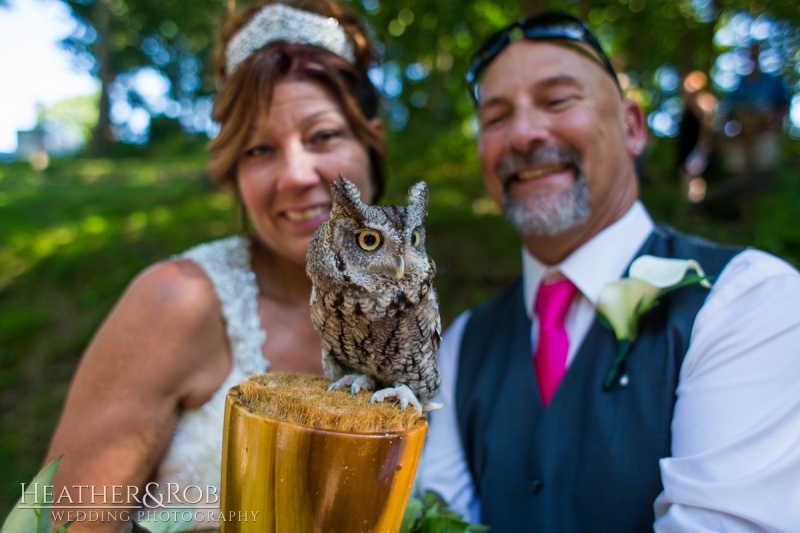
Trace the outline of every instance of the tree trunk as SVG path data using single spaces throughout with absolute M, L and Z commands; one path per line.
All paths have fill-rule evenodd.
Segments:
M 579 10 L 578 17 L 582 19 L 584 22 L 588 22 L 589 13 L 592 7 L 592 0 L 581 0 L 579 4 Z
M 93 54 L 99 66 L 98 74 L 101 84 L 101 95 L 99 105 L 98 121 L 92 133 L 88 149 L 89 155 L 96 156 L 105 154 L 112 139 L 111 128 L 109 90 L 116 76 L 109 40 L 111 33 L 111 12 L 107 4 L 107 0 L 101 0 L 94 3 L 95 16 L 94 21 L 98 37 L 93 49 Z
M 697 68 L 696 66 L 694 54 L 696 49 L 695 35 L 682 18 L 680 19 L 681 25 L 677 33 L 681 35 L 679 46 L 680 50 L 680 61 L 681 61 L 679 73 L 683 77 L 689 72 Z

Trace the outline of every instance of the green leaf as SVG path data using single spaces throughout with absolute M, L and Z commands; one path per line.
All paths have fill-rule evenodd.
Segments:
M 423 508 L 423 503 L 417 498 L 409 498 L 409 500 L 401 526 L 400 533 L 411 533 L 412 529 L 411 529 L 414 523 L 420 515 Z
M 609 330 L 613 333 L 615 333 L 614 328 L 610 321 L 605 317 L 605 315 L 600 312 L 597 312 L 596 316 L 601 325 Z
M 603 390 L 607 392 L 611 390 L 618 379 L 623 373 L 625 360 L 632 346 L 632 342 L 625 340 L 621 340 L 618 344 L 617 352 L 612 362 L 612 364 L 604 380 L 603 386 Z
M 67 531 L 69 527 L 76 519 L 73 518 L 73 519 L 59 526 L 57 533 L 67 533 Z
M 45 486 L 51 486 L 60 464 L 61 456 L 59 456 L 43 468 L 26 487 L 22 496 L 3 524 L 2 533 L 50 533 L 53 527 L 49 510 L 49 502 L 45 503 Z
M 656 298 L 650 301 L 640 300 L 637 302 L 632 314 L 635 319 L 633 326 L 631 338 L 629 339 L 631 342 L 635 340 L 642 317 L 659 304 L 658 298 L 666 292 L 662 289 Z
M 421 499 L 411 497 L 403 522 L 401 533 L 463 533 L 488 531 L 488 527 L 477 524 L 471 524 L 464 520 L 461 515 L 448 508 L 446 503 L 440 495 L 432 491 L 426 491 Z
M 425 522 L 424 527 L 420 530 L 425 533 L 463 533 L 467 525 L 464 521 L 456 517 L 448 516 L 434 516 Z
M 694 284 L 699 284 L 705 281 L 709 283 L 713 282 L 714 276 L 702 276 L 695 273 L 691 273 L 686 275 L 679 283 L 668 288 L 662 290 L 662 294 L 665 294 L 669 292 L 673 291 L 682 287 Z

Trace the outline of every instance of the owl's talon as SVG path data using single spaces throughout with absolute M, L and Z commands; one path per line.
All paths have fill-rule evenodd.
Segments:
M 369 376 L 363 375 L 357 375 L 353 382 L 351 386 L 351 394 L 354 395 L 363 390 L 375 390 L 376 386 L 375 380 Z
M 423 411 L 428 412 L 442 408 L 445 404 L 436 402 L 431 401 L 427 401 L 423 406 Z
M 329 391 L 341 389 L 342 388 L 351 386 L 351 385 L 355 379 L 356 375 L 346 375 L 338 380 L 330 384 L 327 390 Z
M 401 408 L 404 411 L 409 404 L 413 406 L 417 412 L 422 413 L 422 406 L 414 394 L 409 387 L 401 383 L 395 383 L 394 387 L 385 388 L 374 393 L 370 401 L 372 403 L 380 402 L 386 399 L 391 398 L 398 400 Z
M 328 386 L 328 391 L 342 389 L 340 388 L 350 387 L 351 394 L 355 395 L 362 390 L 373 390 L 376 388 L 374 379 L 368 376 L 361 374 L 348 374 Z

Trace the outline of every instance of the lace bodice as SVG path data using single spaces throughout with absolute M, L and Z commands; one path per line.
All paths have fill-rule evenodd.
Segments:
M 252 375 L 265 372 L 269 363 L 262 357 L 262 347 L 267 336 L 261 325 L 257 310 L 258 289 L 251 266 L 248 242 L 245 238 L 235 236 L 195 246 L 178 257 L 192 260 L 202 268 L 211 281 L 215 292 L 220 302 L 232 353 L 232 370 L 222 385 L 205 404 L 198 408 L 184 412 L 177 422 L 171 444 L 157 471 L 158 490 L 163 494 L 177 486 L 180 494 L 188 486 L 205 487 L 220 487 L 222 444 L 225 399 L 229 389 Z

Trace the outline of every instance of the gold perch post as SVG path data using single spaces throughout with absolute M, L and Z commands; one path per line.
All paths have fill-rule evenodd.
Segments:
M 392 533 L 399 532 L 411 492 L 427 429 L 426 419 L 411 408 L 401 411 L 396 402 L 370 404 L 371 391 L 352 396 L 347 390 L 326 391 L 329 382 L 325 378 L 286 373 L 268 373 L 253 377 L 230 390 L 226 402 L 222 466 L 221 511 L 224 516 L 247 513 L 256 519 L 223 521 L 220 525 L 223 533 L 347 532 Z

